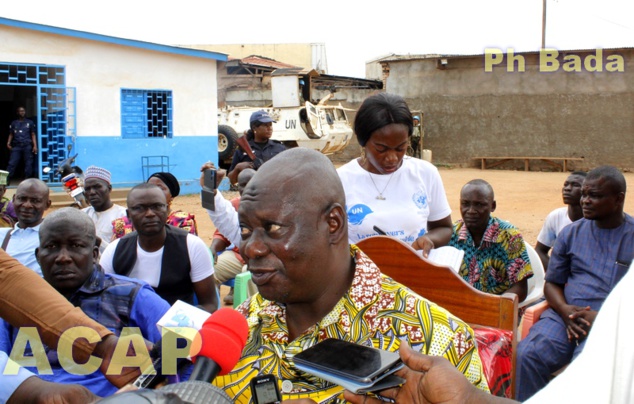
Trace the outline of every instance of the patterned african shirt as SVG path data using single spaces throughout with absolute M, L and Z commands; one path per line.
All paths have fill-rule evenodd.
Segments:
M 532 270 L 523 238 L 518 229 L 510 223 L 491 216 L 479 247 L 475 245 L 474 241 L 463 221 L 459 220 L 454 223 L 452 236 L 449 244 L 465 252 L 462 264 L 459 273 L 465 280 L 478 290 L 494 294 L 499 294 L 503 293 L 516 283 L 533 275 Z
M 390 351 L 397 351 L 401 343 L 408 343 L 416 350 L 430 355 L 443 356 L 458 368 L 478 388 L 489 391 L 475 343 L 473 330 L 469 326 L 440 307 L 419 296 L 380 272 L 377 266 L 355 246 L 351 247 L 356 263 L 356 270 L 351 288 L 323 319 L 294 340 L 289 342 L 285 305 L 266 300 L 257 294 L 237 308 L 248 318 L 249 336 L 240 360 L 232 372 L 225 376 L 217 376 L 213 383 L 224 390 L 237 403 L 251 403 L 252 399 L 249 383 L 252 378 L 261 374 L 275 374 L 284 399 L 310 398 L 320 403 L 343 403 L 343 388 L 301 371 L 295 367 L 293 360 L 294 355 L 328 338 L 336 338 Z M 282 389 L 282 381 L 292 381 L 292 391 L 286 391 Z

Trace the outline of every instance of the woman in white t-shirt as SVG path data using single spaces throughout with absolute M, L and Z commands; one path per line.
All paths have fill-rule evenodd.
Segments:
M 367 237 L 374 236 L 382 232 L 400 239 L 427 254 L 431 248 L 447 245 L 452 233 L 451 212 L 442 181 L 437 168 L 428 162 L 405 155 L 413 129 L 413 117 L 404 99 L 396 94 L 380 93 L 369 97 L 364 101 L 357 113 L 354 124 L 354 133 L 363 149 L 362 156 L 337 169 L 345 190 L 348 221 L 349 242 L 355 243 Z

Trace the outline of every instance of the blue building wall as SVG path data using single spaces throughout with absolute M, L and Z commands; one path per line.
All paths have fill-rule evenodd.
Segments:
M 124 139 L 117 137 L 77 136 L 75 151 L 78 155 L 75 164 L 85 170 L 89 165 L 94 165 L 108 169 L 112 174 L 113 187 L 129 187 L 145 181 L 144 174 L 148 175 L 158 171 L 168 171 L 175 175 L 181 186 L 181 195 L 200 192 L 199 178 L 200 168 L 204 162 L 211 161 L 218 165 L 217 136 L 177 136 L 169 138 Z M 142 156 L 169 156 L 169 170 L 167 166 L 160 167 L 160 159 L 156 158 L 149 159 L 149 164 L 158 166 L 143 168 Z

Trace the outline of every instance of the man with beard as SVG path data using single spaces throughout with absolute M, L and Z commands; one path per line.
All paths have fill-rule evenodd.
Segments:
M 43 214 L 51 205 L 50 195 L 48 186 L 42 181 L 38 179 L 26 179 L 20 183 L 13 198 L 14 207 L 19 220 L 13 228 L 0 228 L 0 232 L 1 248 L 24 265 L 30 268 L 41 276 L 43 275 L 35 256 L 35 250 L 39 245 L 39 231 L 43 218 Z
M 114 204 L 111 200 L 110 196 L 112 188 L 111 183 L 111 173 L 106 169 L 94 166 L 90 166 L 85 170 L 84 181 L 84 193 L 91 206 L 86 208 L 82 209 L 93 221 L 96 227 L 97 235 L 101 240 L 101 250 L 105 249 L 113 237 L 114 232 L 112 222 L 116 219 L 126 216 L 126 209 L 119 205 Z
M 103 252 L 100 262 L 106 273 L 113 273 L 143 280 L 153 287 L 158 294 L 170 304 L 178 300 L 193 304 L 195 295 L 201 308 L 211 313 L 218 308 L 218 295 L 215 285 L 212 258 L 206 245 L 200 238 L 176 227 L 166 224 L 168 209 L 165 194 L 157 185 L 145 183 L 136 186 L 129 191 L 127 199 L 127 214 L 133 225 L 135 231 L 111 243 Z
M 608 295 L 628 270 L 634 256 L 634 219 L 623 211 L 626 188 L 625 178 L 619 170 L 612 166 L 601 166 L 590 171 L 583 182 L 581 200 L 583 218 L 565 227 L 559 234 L 551 255 L 544 290 L 545 297 L 550 307 L 531 328 L 528 336 L 519 343 L 517 349 L 517 399 L 524 402 L 549 383 L 551 374 L 571 362 L 584 348 L 587 336 L 602 305 Z

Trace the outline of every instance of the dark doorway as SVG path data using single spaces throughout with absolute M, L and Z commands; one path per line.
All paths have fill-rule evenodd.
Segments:
M 6 170 L 8 163 L 10 153 L 6 146 L 9 133 L 9 127 L 12 121 L 17 118 L 16 111 L 18 107 L 22 106 L 26 108 L 27 118 L 32 120 L 39 129 L 38 117 L 37 98 L 37 86 L 33 85 L 22 85 L 0 84 L 0 169 Z M 13 186 L 24 177 L 24 167 L 21 166 L 16 168 L 16 175 L 12 182 Z M 34 158 L 34 164 L 37 165 L 37 158 Z M 34 173 L 37 173 L 34 168 Z

